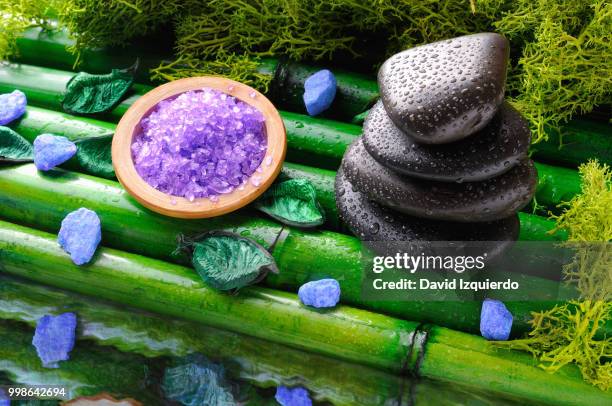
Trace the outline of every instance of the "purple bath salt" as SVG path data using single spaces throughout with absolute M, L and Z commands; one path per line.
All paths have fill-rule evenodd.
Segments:
M 69 354 L 74 348 L 77 319 L 75 314 L 68 312 L 56 316 L 50 315 L 46 315 L 38 320 L 32 343 L 35 347 L 38 355 L 45 368 L 59 368 L 58 362 L 68 360 Z
M 214 89 L 205 88 L 200 90 L 186 92 L 174 98 L 159 102 L 152 112 L 141 120 L 141 130 L 135 135 L 132 147 L 132 155 L 137 172 L 148 184 L 165 193 L 186 198 L 191 201 L 204 196 L 215 200 L 218 195 L 229 193 L 248 182 L 251 176 L 261 164 L 267 148 L 264 116 L 258 109 L 232 96 Z
M 312 401 L 307 390 L 301 387 L 290 388 L 283 386 L 278 386 L 275 396 L 275 400 L 282 406 L 312 406 Z
M 316 308 L 321 308 L 334 307 L 339 302 L 341 293 L 339 283 L 334 279 L 320 279 L 322 280 L 313 281 L 303 284 L 298 291 L 298 295 L 300 299 L 305 305 L 312 306 Z

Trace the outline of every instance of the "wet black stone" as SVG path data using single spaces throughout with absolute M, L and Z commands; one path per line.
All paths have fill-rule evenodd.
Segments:
M 415 47 L 392 56 L 381 67 L 378 74 L 378 80 L 382 101 L 391 119 L 401 130 L 420 142 L 430 144 L 439 144 L 455 141 L 466 137 L 482 129 L 492 119 L 503 100 L 509 49 L 507 40 L 498 34 L 490 33 L 480 33 Z
M 479 182 L 469 182 L 457 183 L 428 181 L 410 177 L 396 173 L 378 163 L 366 150 L 360 136 L 348 149 L 342 161 L 342 168 L 348 180 L 371 199 L 398 211 L 418 217 L 461 222 L 480 222 L 497 220 L 510 216 L 525 206 L 530 200 L 535 192 L 537 180 L 537 173 L 532 161 L 528 160 L 524 161 L 509 171 L 495 178 Z
M 498 112 L 485 128 L 468 138 L 448 144 L 434 145 L 419 144 L 415 139 L 401 132 L 388 117 L 380 100 L 370 111 L 363 127 L 363 139 L 364 145 L 370 154 L 383 165 L 397 172 L 419 178 L 445 182 L 480 181 L 494 177 L 508 171 L 526 158 L 531 139 L 528 123 L 510 104 L 504 102 Z
M 341 218 L 350 231 L 364 242 L 389 241 L 482 241 L 490 242 L 486 244 L 489 259 L 508 249 L 518 237 L 520 224 L 517 215 L 513 214 L 506 218 L 492 222 L 472 223 L 460 223 L 419 218 L 403 214 L 382 206 L 361 193 L 349 181 L 341 168 L 337 173 L 335 182 L 336 202 Z M 376 247 L 380 252 L 381 244 L 368 244 L 372 247 Z

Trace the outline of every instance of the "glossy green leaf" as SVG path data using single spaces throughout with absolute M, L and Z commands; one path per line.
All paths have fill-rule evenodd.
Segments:
M 112 179 L 115 177 L 112 161 L 111 152 L 111 147 L 113 134 L 95 137 L 83 138 L 76 141 L 77 149 L 76 157 L 81 167 L 91 175 Z
M 291 179 L 275 184 L 262 195 L 255 204 L 255 207 L 277 220 L 285 224 L 298 227 L 314 227 L 323 224 L 325 220 L 325 214 L 323 209 L 317 200 L 316 191 L 313 185 L 307 179 Z
M 13 164 L 33 161 L 33 146 L 26 139 L 16 132 L 8 127 L 0 126 L 0 164 Z
M 61 103 L 64 110 L 69 113 L 76 114 L 91 114 L 107 112 L 111 110 L 117 105 L 132 86 L 134 79 L 134 73 L 136 65 L 127 69 L 113 69 L 110 74 L 101 75 L 97 75 L 81 72 L 71 78 L 67 84 L 65 93 Z
M 268 271 L 278 272 L 273 258 L 264 248 L 253 240 L 230 233 L 222 232 L 212 232 L 204 235 L 193 242 L 193 249 L 192 264 L 202 279 L 210 286 L 223 291 L 237 289 L 256 283 L 264 277 Z

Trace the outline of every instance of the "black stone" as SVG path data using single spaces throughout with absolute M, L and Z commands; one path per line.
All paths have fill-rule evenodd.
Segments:
M 537 173 L 532 161 L 528 160 L 524 161 L 509 171 L 495 178 L 479 182 L 456 183 L 427 181 L 399 174 L 381 165 L 366 150 L 360 137 L 350 145 L 342 161 L 342 168 L 348 180 L 371 199 L 403 213 L 418 217 L 461 222 L 480 222 L 497 220 L 510 216 L 525 206 L 530 200 L 535 192 L 537 180 Z
M 448 144 L 436 145 L 419 144 L 415 139 L 401 132 L 388 117 L 380 100 L 370 111 L 363 127 L 363 139 L 364 145 L 370 154 L 383 165 L 397 172 L 419 178 L 445 182 L 480 181 L 494 177 L 508 171 L 526 158 L 531 139 L 528 123 L 524 119 L 510 104 L 504 102 L 498 112 L 485 128 L 468 138 Z
M 378 74 L 378 80 L 382 101 L 392 121 L 403 131 L 422 143 L 439 144 L 455 141 L 466 137 L 482 129 L 494 116 L 503 100 L 509 49 L 507 40 L 498 34 L 490 33 L 480 33 L 437 42 L 409 49 L 391 57 L 381 67 Z
M 382 206 L 361 193 L 349 181 L 341 168 L 337 173 L 335 184 L 336 202 L 340 216 L 344 223 L 352 233 L 365 242 L 418 241 L 430 242 L 435 241 L 452 241 L 456 242 L 471 241 L 489 242 L 482 245 L 487 247 L 489 260 L 509 248 L 518 237 L 520 225 L 517 214 L 513 214 L 506 218 L 492 222 L 472 223 L 460 223 L 419 218 L 406 215 Z M 373 248 L 377 247 L 380 252 L 381 244 L 367 244 Z

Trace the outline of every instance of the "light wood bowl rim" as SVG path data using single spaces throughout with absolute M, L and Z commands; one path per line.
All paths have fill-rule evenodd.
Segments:
M 284 125 L 279 113 L 274 106 L 264 95 L 247 85 L 226 78 L 213 76 L 204 76 L 181 79 L 164 84 L 155 88 L 136 100 L 123 116 L 118 124 L 113 138 L 111 151 L 114 170 L 119 181 L 128 193 L 144 206 L 158 213 L 177 218 L 205 218 L 217 216 L 240 209 L 253 201 L 269 188 L 281 170 L 286 152 L 286 134 Z M 161 101 L 192 90 L 197 90 L 203 88 L 213 88 L 231 95 L 260 110 L 264 116 L 267 136 L 267 150 L 260 166 L 262 173 L 255 171 L 242 190 L 236 189 L 230 193 L 218 195 L 218 201 L 214 202 L 207 198 L 198 198 L 191 202 L 185 198 L 166 194 L 150 186 L 137 172 L 133 163 L 131 151 L 132 140 L 139 127 L 142 118 L 146 115 Z M 259 187 L 255 187 L 250 180 L 258 176 L 261 180 Z M 271 165 L 265 164 L 271 159 Z

